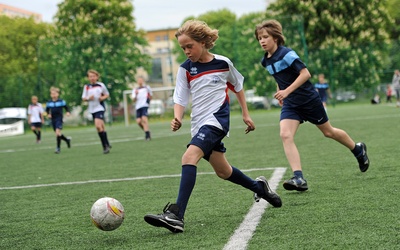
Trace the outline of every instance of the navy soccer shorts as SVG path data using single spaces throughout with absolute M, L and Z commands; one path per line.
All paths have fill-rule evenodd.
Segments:
M 93 120 L 95 119 L 99 119 L 104 120 L 104 111 L 97 111 L 99 112 L 92 113 Z
M 188 146 L 193 145 L 197 146 L 202 150 L 204 154 L 203 158 L 208 161 L 212 153 L 212 151 L 215 151 L 225 153 L 226 149 L 223 144 L 222 140 L 226 135 L 226 133 L 222 130 L 214 126 L 209 125 L 205 125 L 200 128 L 198 132 L 191 140 Z
M 56 117 L 58 118 L 53 118 L 52 121 L 53 130 L 56 131 L 54 130 L 59 129 L 61 130 L 63 126 L 63 122 L 62 117 Z
M 148 107 L 143 107 L 136 110 L 136 118 L 141 118 L 142 116 L 146 116 L 147 118 L 148 114 Z
M 326 112 L 320 99 L 316 99 L 318 100 L 312 101 L 312 102 L 302 106 L 293 107 L 283 106 L 281 111 L 280 120 L 288 119 L 297 120 L 301 123 L 308 121 L 313 124 L 317 125 L 321 125 L 328 121 L 329 119 Z
M 42 123 L 40 122 L 37 122 L 29 124 L 32 126 L 30 127 L 41 128 L 42 127 Z

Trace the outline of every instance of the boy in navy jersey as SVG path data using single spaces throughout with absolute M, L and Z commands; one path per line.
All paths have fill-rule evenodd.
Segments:
M 345 131 L 331 126 L 326 112 L 318 94 L 309 80 L 311 76 L 308 70 L 295 51 L 283 46 L 285 41 L 283 36 L 281 24 L 275 20 L 270 20 L 257 25 L 255 31 L 255 36 L 265 53 L 261 63 L 275 79 L 278 86 L 276 94 L 274 96 L 280 103 L 282 107 L 280 119 L 280 135 L 282 140 L 285 153 L 294 175 L 291 179 L 284 181 L 283 186 L 286 190 L 291 190 L 304 191 L 308 189 L 307 183 L 303 176 L 299 153 L 294 141 L 294 137 L 301 123 L 308 121 L 317 126 L 324 135 L 324 136 L 335 140 L 348 148 L 354 155 L 358 161 L 360 172 L 366 172 L 370 164 L 367 154 L 367 149 L 365 144 L 361 142 L 355 143 Z
M 329 85 L 325 79 L 325 78 L 324 74 L 319 74 L 318 77 L 318 81 L 315 85 L 315 89 L 316 89 L 320 97 L 322 102 L 325 109 L 326 111 L 327 109 L 327 101 L 328 97 L 331 98 L 332 98 L 332 96 L 330 90 Z
M 68 116 L 70 115 L 69 109 L 66 103 L 63 99 L 59 99 L 59 92 L 60 92 L 59 88 L 53 87 L 51 87 L 50 92 L 51 100 L 49 100 L 46 104 L 46 113 L 48 114 L 48 118 L 51 118 L 52 127 L 55 132 L 56 136 L 56 148 L 55 153 L 58 154 L 60 153 L 60 148 L 61 140 L 64 140 L 69 148 L 71 147 L 71 139 L 70 137 L 66 137 L 62 134 L 63 120 L 63 109 L 65 109 L 67 117 Z
M 177 131 L 181 126 L 185 108 L 192 96 L 191 133 L 192 137 L 182 158 L 181 180 L 176 204 L 167 204 L 162 214 L 156 215 L 149 214 L 144 217 L 146 222 L 157 227 L 164 227 L 175 233 L 184 232 L 184 215 L 191 194 L 195 184 L 197 171 L 197 164 L 202 157 L 210 163 L 218 177 L 244 187 L 254 192 L 255 200 L 265 199 L 275 207 L 280 207 L 282 202 L 279 196 L 271 190 L 265 178 L 261 176 L 254 180 L 245 175 L 238 169 L 230 165 L 225 156 L 226 149 L 221 139 L 228 135 L 230 112 L 229 107 L 228 88 L 235 93 L 242 110 L 242 119 L 247 126 L 245 133 L 253 131 L 255 126 L 249 114 L 243 89 L 243 76 L 238 72 L 229 59 L 220 55 L 212 54 L 208 51 L 213 47 L 218 37 L 218 30 L 213 30 L 202 21 L 191 20 L 184 23 L 175 34 L 179 44 L 188 58 L 178 69 L 176 85 L 174 93 L 174 118 L 171 122 L 171 131 Z
M 36 143 L 40 143 L 41 141 L 41 129 L 42 125 L 44 122 L 44 118 L 43 113 L 44 111 L 41 103 L 38 102 L 38 100 L 37 96 L 32 96 L 31 99 L 31 103 L 28 107 L 28 124 L 30 124 L 31 128 L 31 129 L 36 136 Z
M 88 102 L 88 110 L 92 115 L 94 122 L 96 128 L 102 145 L 104 154 L 108 154 L 111 148 L 110 144 L 108 140 L 107 133 L 105 129 L 104 117 L 105 109 L 104 101 L 109 97 L 109 93 L 106 87 L 103 82 L 98 82 L 100 75 L 96 70 L 91 69 L 87 71 L 87 76 L 90 83 L 84 86 L 82 96 L 82 100 Z

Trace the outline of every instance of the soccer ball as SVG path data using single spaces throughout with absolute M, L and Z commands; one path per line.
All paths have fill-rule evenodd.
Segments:
M 93 224 L 98 228 L 104 231 L 111 231 L 117 229 L 122 223 L 124 219 L 124 209 L 121 203 L 117 200 L 113 198 L 108 197 L 104 197 L 97 200 L 93 205 L 91 209 L 90 214 Z

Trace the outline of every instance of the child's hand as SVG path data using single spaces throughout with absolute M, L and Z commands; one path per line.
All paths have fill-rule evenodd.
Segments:
M 175 131 L 179 130 L 182 125 L 182 123 L 176 118 L 174 118 L 171 122 L 171 130 L 175 132 Z
M 70 116 L 70 112 L 66 112 L 66 116 Z
M 51 114 L 48 114 L 47 116 L 50 120 L 52 116 L 51 115 Z
M 247 127 L 245 130 L 245 134 L 249 133 L 250 132 L 255 130 L 255 125 L 250 116 L 244 116 L 243 119 L 244 123 L 248 126 Z

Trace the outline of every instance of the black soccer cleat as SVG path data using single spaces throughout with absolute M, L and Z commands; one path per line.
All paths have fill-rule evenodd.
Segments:
M 308 188 L 307 181 L 304 179 L 300 177 L 296 177 L 294 176 L 288 180 L 284 181 L 283 186 L 285 189 L 290 191 L 293 190 L 300 191 L 304 191 L 308 190 Z
M 359 164 L 359 168 L 361 172 L 365 172 L 368 170 L 370 162 L 368 157 L 367 154 L 367 148 L 365 144 L 366 143 L 360 142 L 355 145 L 358 146 L 362 148 L 362 151 L 359 156 L 356 157 Z
M 177 204 L 172 204 L 168 203 L 164 208 L 162 214 L 155 215 L 149 214 L 144 216 L 144 220 L 151 225 L 157 227 L 162 227 L 166 228 L 172 232 L 173 233 L 182 233 L 184 230 L 184 221 L 178 217 L 179 212 L 179 208 Z
M 71 142 L 72 138 L 70 137 L 68 137 L 66 141 L 68 149 L 69 148 L 71 148 Z
M 110 151 L 111 146 L 110 148 L 110 146 L 106 146 L 105 148 L 104 146 L 103 154 L 108 154 Z
M 267 181 L 265 177 L 264 176 L 260 176 L 256 178 L 256 181 L 261 182 L 263 182 L 262 183 L 264 187 L 265 195 L 260 195 L 256 193 L 254 193 L 254 198 L 256 202 L 260 202 L 259 201 L 261 198 L 265 200 L 275 207 L 280 207 L 282 206 L 282 202 L 281 199 L 278 194 L 273 191 L 272 190 L 269 186 Z

